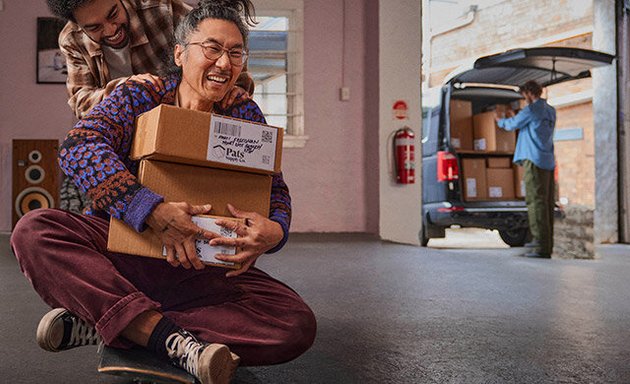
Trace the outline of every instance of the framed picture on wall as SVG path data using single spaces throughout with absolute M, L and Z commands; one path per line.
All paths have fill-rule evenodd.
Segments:
M 63 20 L 52 17 L 37 17 L 37 84 L 48 83 L 66 83 L 67 73 L 66 61 L 58 45 L 58 37 L 65 24 Z

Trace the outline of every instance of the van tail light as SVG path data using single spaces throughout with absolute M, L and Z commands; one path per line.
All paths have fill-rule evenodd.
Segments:
M 456 156 L 449 152 L 445 151 L 439 151 L 437 154 L 437 180 L 441 182 L 446 181 L 450 181 L 457 180 L 459 176 L 459 171 Z
M 441 207 L 437 209 L 438 212 L 443 213 L 459 212 L 464 211 L 464 207 L 460 206 L 454 206 L 452 207 Z

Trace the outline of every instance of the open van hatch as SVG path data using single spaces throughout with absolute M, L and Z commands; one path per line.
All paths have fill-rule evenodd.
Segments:
M 477 83 L 519 86 L 530 80 L 534 80 L 544 87 L 570 80 L 573 80 L 592 76 L 590 72 L 592 68 L 611 64 L 615 56 L 604 53 L 585 49 L 562 47 L 542 47 L 538 48 L 526 48 L 510 50 L 505 52 L 479 58 L 472 63 L 459 68 L 446 77 L 445 83 Z

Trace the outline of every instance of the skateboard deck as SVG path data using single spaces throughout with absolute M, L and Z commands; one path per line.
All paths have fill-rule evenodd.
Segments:
M 138 348 L 126 350 L 101 346 L 100 351 L 101 357 L 98 368 L 98 372 L 108 374 L 121 376 L 129 378 L 136 383 L 170 383 L 197 384 L 196 378 L 184 370 L 176 367 L 168 362 L 160 360 L 144 349 Z

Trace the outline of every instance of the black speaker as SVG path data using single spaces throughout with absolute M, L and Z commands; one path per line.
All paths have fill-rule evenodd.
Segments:
M 60 172 L 57 160 L 58 140 L 13 140 L 13 227 L 23 215 L 32 210 L 40 208 L 53 208 L 58 204 Z

